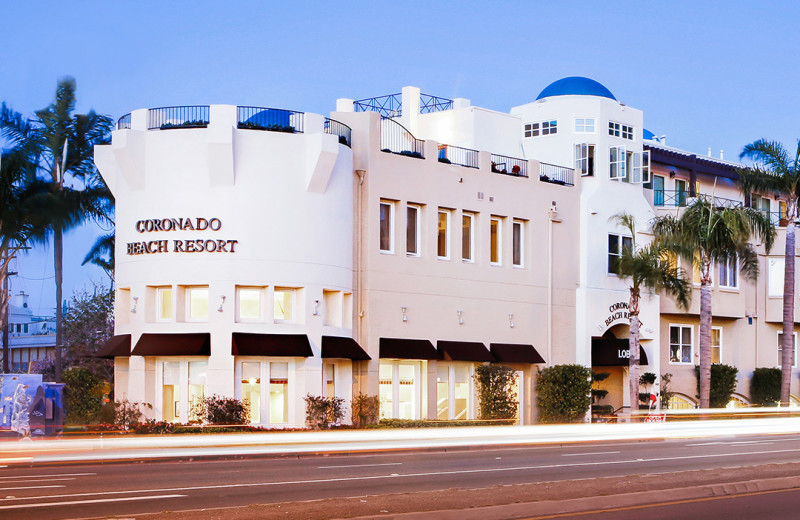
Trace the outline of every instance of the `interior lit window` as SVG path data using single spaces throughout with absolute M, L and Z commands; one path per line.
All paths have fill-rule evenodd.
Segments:
M 295 289 L 284 289 L 276 288 L 274 291 L 274 320 L 278 321 L 287 322 L 293 321 L 294 314 L 295 293 Z
M 159 321 L 170 321 L 173 317 L 173 301 L 172 296 L 173 292 L 171 287 L 160 287 L 156 289 L 157 319 Z
M 288 422 L 288 402 L 289 398 L 288 391 L 288 363 L 284 362 L 270 362 L 270 423 L 283 423 Z
M 260 407 L 261 409 L 261 386 L 260 363 L 256 362 L 242 362 L 241 392 L 242 400 L 247 406 L 249 417 L 249 422 L 257 424 L 261 422 Z
M 241 321 L 258 321 L 262 320 L 262 297 L 265 289 L 253 287 L 237 287 L 238 307 L 238 319 Z
M 191 287 L 186 290 L 187 297 L 188 317 L 189 321 L 204 321 L 208 320 L 209 300 L 209 292 L 208 287 Z

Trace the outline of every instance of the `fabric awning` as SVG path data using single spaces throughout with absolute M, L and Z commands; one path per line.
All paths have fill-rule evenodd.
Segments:
M 380 347 L 380 358 L 414 359 L 435 360 L 441 359 L 438 352 L 429 340 L 421 339 L 380 338 L 379 349 Z
M 270 334 L 234 332 L 232 336 L 232 356 L 266 356 L 289 357 L 312 357 L 313 353 L 307 335 L 303 334 Z
M 437 348 L 443 360 L 454 361 L 490 362 L 497 361 L 494 357 L 482 342 L 478 342 L 446 341 L 440 340 L 437 343 Z
M 339 358 L 355 360 L 370 360 L 371 358 L 364 350 L 354 339 L 349 337 L 329 336 L 323 335 L 321 343 L 321 358 Z
M 131 355 L 131 334 L 125 334 L 123 335 L 116 335 L 112 337 L 95 353 L 93 357 L 98 358 L 112 359 L 116 357 L 127 357 Z
M 541 364 L 546 362 L 531 344 L 490 343 L 491 354 L 500 362 L 513 363 L 524 363 Z
M 141 335 L 130 355 L 145 356 L 210 356 L 210 333 L 146 333 Z
M 605 338 L 592 338 L 592 366 L 628 366 L 630 354 L 629 339 Z M 643 348 L 640 347 L 640 365 L 648 365 L 649 363 L 647 356 Z

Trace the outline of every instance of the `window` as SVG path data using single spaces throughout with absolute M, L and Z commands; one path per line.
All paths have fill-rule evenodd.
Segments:
M 295 373 L 295 365 L 293 360 L 283 361 L 258 361 L 250 359 L 237 362 L 236 371 L 239 384 L 237 388 L 237 397 L 247 404 L 250 415 L 250 422 L 256 424 L 285 424 L 295 420 L 289 408 L 290 385 L 294 384 L 293 378 Z
M 768 273 L 768 296 L 783 296 L 784 288 L 785 258 L 781 257 L 770 257 L 767 259 Z
M 449 259 L 449 227 L 450 213 L 449 211 L 440 209 L 438 212 L 438 223 L 437 246 L 437 256 L 441 259 Z
M 782 366 L 782 347 L 783 333 L 778 331 L 777 340 L 778 344 L 777 349 L 777 366 L 780 367 Z M 793 335 L 793 356 L 792 367 L 795 368 L 797 367 L 797 334 L 796 331 Z
M 715 363 L 718 364 L 722 362 L 722 327 L 712 327 L 711 334 L 711 363 Z
M 271 362 L 269 380 L 270 404 L 269 409 L 270 423 L 284 423 L 288 422 L 288 402 L 289 398 L 288 387 L 288 362 Z
M 693 349 L 692 344 L 693 327 L 681 325 L 670 325 L 670 363 L 692 363 L 692 359 Z
M 335 397 L 335 365 L 333 364 L 325 363 L 323 369 L 323 388 L 324 394 L 326 398 L 330 399 Z
M 379 367 L 379 384 L 380 418 L 418 419 L 420 415 L 421 387 L 421 366 L 419 362 L 381 360 Z
M 262 310 L 263 306 L 263 297 L 264 289 L 257 287 L 237 287 L 237 317 L 238 321 L 263 321 L 263 315 Z
M 557 120 L 552 120 L 548 121 L 533 123 L 528 123 L 524 125 L 524 137 L 533 137 L 541 135 L 557 134 Z
M 512 264 L 516 267 L 523 267 L 524 227 L 524 222 L 520 221 L 514 221 L 512 224 Z
M 636 183 L 650 183 L 650 151 L 645 151 L 643 152 L 636 152 L 632 154 L 632 177 L 631 182 Z
M 594 176 L 594 145 L 585 143 L 575 144 L 575 168 L 580 172 L 581 176 Z
M 394 253 L 394 204 L 390 202 L 380 202 L 380 251 L 383 253 Z
M 407 205 L 406 242 L 406 251 L 408 256 L 419 256 L 420 252 L 419 244 L 420 234 L 419 230 L 420 226 L 420 221 L 421 207 L 414 205 Z
M 718 277 L 718 282 L 720 287 L 737 288 L 738 286 L 738 259 L 734 256 L 726 261 L 717 263 Z
M 474 214 L 462 213 L 462 260 L 466 262 L 473 262 L 474 260 L 473 256 L 474 238 Z
M 209 292 L 208 287 L 190 287 L 186 289 L 186 299 L 188 311 L 187 317 L 188 321 L 207 321 L 209 313 Z
M 575 133 L 594 133 L 595 129 L 595 118 L 575 118 Z
M 617 274 L 618 270 L 618 263 L 624 249 L 632 247 L 632 239 L 633 238 L 614 234 L 608 234 L 608 264 L 607 268 L 609 274 Z
M 173 312 L 172 287 L 160 287 L 156 289 L 156 311 L 157 321 L 170 321 L 173 317 Z
M 492 217 L 490 220 L 490 263 L 494 265 L 500 265 L 502 261 L 501 249 L 502 245 L 501 222 L 499 218 Z
M 256 424 L 261 423 L 260 409 L 261 411 L 261 382 L 260 363 L 256 362 L 243 362 L 241 372 L 241 399 L 248 409 L 250 422 Z
M 760 210 L 765 213 L 768 218 L 770 215 L 771 207 L 771 203 L 770 198 L 754 196 L 753 199 L 753 203 L 752 205 L 754 209 Z
M 273 301 L 274 305 L 273 310 L 273 316 L 275 321 L 280 322 L 289 322 L 293 321 L 294 314 L 295 293 L 295 289 L 288 289 L 276 288 L 274 291 L 274 296 Z
M 161 368 L 162 390 L 162 417 L 165 422 L 184 422 L 199 420 L 198 416 L 193 412 L 195 405 L 204 399 L 207 379 L 207 369 L 208 363 L 204 361 L 164 361 Z M 189 388 L 186 397 L 182 396 L 181 388 Z
M 612 179 L 623 179 L 627 177 L 626 164 L 626 148 L 623 146 L 613 146 L 609 148 L 609 177 Z
M 692 280 L 693 284 L 697 285 L 701 285 L 702 281 L 702 278 L 700 270 L 700 261 L 692 261 Z M 713 286 L 714 274 L 713 269 L 713 265 L 709 265 L 709 270 L 710 286 Z
M 619 137 L 624 139 L 633 140 L 633 127 L 628 125 L 609 121 L 609 128 L 608 132 L 610 136 Z

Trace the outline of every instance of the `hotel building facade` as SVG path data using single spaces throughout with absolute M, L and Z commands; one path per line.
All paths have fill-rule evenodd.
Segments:
M 278 427 L 302 426 L 306 394 L 342 397 L 348 404 L 356 393 L 380 396 L 381 416 L 411 419 L 470 419 L 478 416 L 473 374 L 478 363 L 501 363 L 516 371 L 520 424 L 536 422 L 535 384 L 538 368 L 573 362 L 612 374 L 603 384 L 610 392 L 603 404 L 626 407 L 628 286 L 614 275 L 614 259 L 630 238 L 609 218 L 623 210 L 637 217 L 639 243 L 649 240 L 648 223 L 655 214 L 679 211 L 694 195 L 711 193 L 727 204 L 741 204 L 733 163 L 669 148 L 643 129 L 643 112 L 620 103 L 607 88 L 587 78 L 565 78 L 547 86 L 535 100 L 504 113 L 474 106 L 467 99 L 440 99 L 408 86 L 399 94 L 361 100 L 340 99 L 330 117 L 281 109 L 219 105 L 136 110 L 120 119 L 110 145 L 96 147 L 95 162 L 117 201 L 116 334 L 101 353 L 115 359 L 115 397 L 150 403 L 153 419 L 188 422 L 194 400 L 214 394 L 248 400 L 253 423 Z M 754 283 L 739 278 L 736 265 L 714 266 L 714 359 L 740 368 L 736 399 L 746 404 L 753 368 L 777 365 L 781 310 L 782 236 L 769 256 L 762 253 L 762 276 Z M 688 312 L 680 311 L 668 297 L 647 294 L 641 303 L 642 372 L 673 373 L 674 406 L 693 406 L 699 318 L 699 289 Z M 780 200 L 759 199 L 756 203 L 780 222 Z M 791 389 L 798 395 L 797 375 Z

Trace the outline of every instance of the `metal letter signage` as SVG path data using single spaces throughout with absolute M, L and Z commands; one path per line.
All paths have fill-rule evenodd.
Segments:
M 172 248 L 169 248 L 169 240 L 163 239 L 126 243 L 127 255 L 153 254 L 173 252 L 178 253 L 235 253 L 238 240 L 224 239 L 172 239 Z M 137 221 L 134 226 L 136 232 L 141 233 L 183 231 L 218 231 L 222 228 L 221 220 L 215 217 L 211 218 L 195 217 L 197 218 L 172 218 L 146 219 Z

